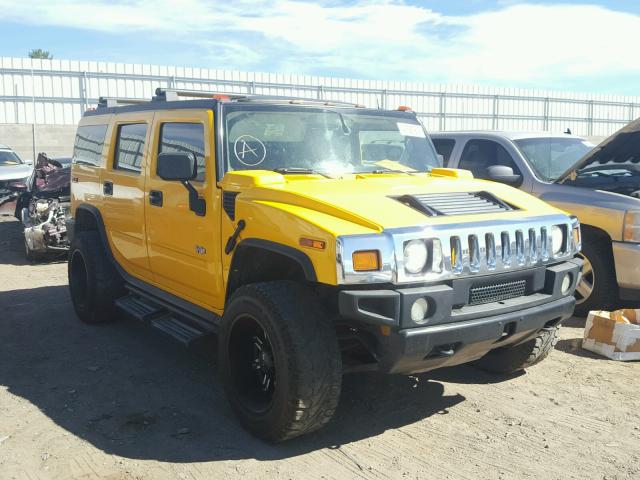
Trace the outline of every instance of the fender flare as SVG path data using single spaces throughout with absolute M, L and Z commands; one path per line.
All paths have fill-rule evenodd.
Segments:
M 317 276 L 313 264 L 308 256 L 303 252 L 290 246 L 266 240 L 255 238 L 249 238 L 241 240 L 235 249 L 231 264 L 232 272 L 238 253 L 243 249 L 249 247 L 266 250 L 287 257 L 299 265 L 307 281 L 312 282 L 317 282 Z

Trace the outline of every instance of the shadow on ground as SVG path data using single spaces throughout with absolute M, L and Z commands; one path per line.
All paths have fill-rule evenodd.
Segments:
M 122 320 L 110 325 L 90 326 L 80 323 L 74 315 L 66 286 L 47 287 L 0 292 L 0 384 L 6 386 L 9 392 L 25 399 L 63 428 L 105 452 L 129 458 L 181 462 L 250 458 L 265 460 L 289 457 L 326 447 L 336 447 L 413 423 L 433 415 L 446 414 L 450 408 L 466 400 L 462 395 L 444 395 L 444 385 L 424 377 L 382 376 L 367 374 L 345 376 L 341 403 L 333 421 L 319 433 L 280 445 L 267 445 L 253 438 L 238 425 L 226 401 L 221 386 L 213 373 L 212 355 L 205 356 L 186 349 L 135 321 Z M 456 375 L 469 380 L 478 373 L 462 368 Z M 212 345 L 201 345 L 199 349 L 212 352 Z

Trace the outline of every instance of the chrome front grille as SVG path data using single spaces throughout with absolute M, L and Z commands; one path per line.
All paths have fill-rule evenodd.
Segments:
M 564 214 L 550 214 L 543 216 L 504 218 L 498 220 L 460 223 L 452 222 L 436 223 L 424 226 L 393 228 L 374 234 L 342 236 L 337 239 L 338 278 L 340 283 L 382 283 L 407 284 L 419 282 L 434 282 L 517 271 L 567 260 L 573 257 L 579 247 L 572 240 L 573 222 Z M 406 243 L 416 239 L 422 239 L 427 243 L 431 257 L 431 264 L 418 274 L 410 274 L 404 267 L 403 251 Z M 377 272 L 355 272 L 351 263 L 353 253 L 360 250 L 376 250 L 380 251 L 381 267 Z M 553 255 L 551 230 L 556 225 L 564 231 L 563 243 L 559 252 Z
M 550 239 L 547 233 L 547 227 L 539 227 L 539 228 L 519 229 L 497 233 L 489 232 L 483 235 L 473 234 L 464 237 L 452 236 L 449 241 L 450 251 L 449 257 L 451 270 L 454 274 L 471 273 L 501 269 L 509 269 L 528 266 L 533 266 L 550 258 Z
M 521 280 L 510 282 L 470 288 L 468 305 L 477 305 L 506 300 L 513 298 L 519 297 L 524 295 L 526 291 L 526 280 Z

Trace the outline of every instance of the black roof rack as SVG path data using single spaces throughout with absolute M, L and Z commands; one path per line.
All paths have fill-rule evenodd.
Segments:
M 281 104 L 286 103 L 290 104 L 330 106 L 341 107 L 364 108 L 364 105 L 357 104 L 346 102 L 298 97 L 264 95 L 235 93 L 215 91 L 188 90 L 168 88 L 157 88 L 153 97 L 149 100 L 127 98 L 105 97 L 100 97 L 98 101 L 97 110 L 110 109 L 117 107 L 133 107 L 127 110 L 138 110 L 135 105 L 144 105 L 143 109 L 148 109 L 161 108 L 158 106 L 152 106 L 153 102 L 175 102 L 185 99 L 198 99 L 202 101 L 210 100 L 219 101 L 251 102 Z

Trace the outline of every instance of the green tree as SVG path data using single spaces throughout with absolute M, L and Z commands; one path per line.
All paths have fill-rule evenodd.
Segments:
M 48 51 L 45 51 L 39 48 L 37 49 L 30 50 L 28 54 L 29 58 L 36 59 L 53 59 L 53 55 Z

